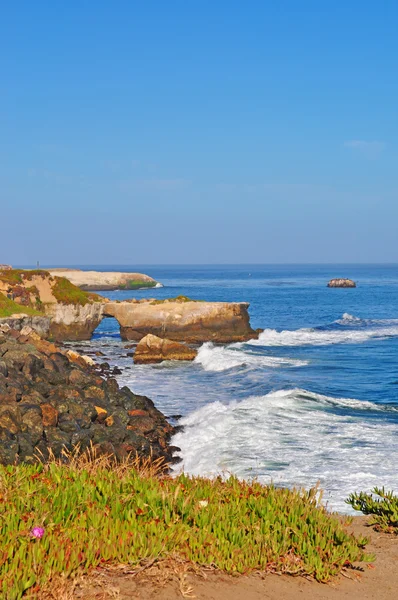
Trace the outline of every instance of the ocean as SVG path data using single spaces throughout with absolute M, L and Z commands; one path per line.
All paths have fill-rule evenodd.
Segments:
M 151 398 L 162 412 L 178 421 L 184 428 L 171 442 L 181 448 L 181 463 L 174 468 L 195 475 L 235 474 L 240 477 L 283 486 L 311 488 L 318 483 L 323 491 L 323 500 L 331 510 L 350 513 L 345 499 L 352 492 L 379 486 L 398 490 L 398 265 L 307 265 L 123 266 L 83 268 L 144 272 L 161 282 L 165 287 L 149 290 L 108 292 L 107 297 L 121 300 L 133 297 L 167 298 L 183 294 L 194 299 L 214 301 L 248 301 L 252 327 L 265 329 L 258 340 L 222 346 L 203 344 L 195 362 L 136 366 L 120 338 L 118 323 L 113 319 L 103 319 L 91 341 L 77 344 L 85 352 L 101 350 L 104 354 L 103 360 L 120 367 L 119 383 Z M 349 277 L 357 282 L 357 289 L 329 289 L 326 282 L 335 277 Z

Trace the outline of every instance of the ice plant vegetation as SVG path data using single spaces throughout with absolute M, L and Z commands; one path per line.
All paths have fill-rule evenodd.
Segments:
M 240 481 L 235 478 L 210 480 L 184 476 L 171 478 L 159 472 L 159 465 L 115 465 L 108 459 L 89 461 L 74 459 L 67 464 L 55 461 L 47 465 L 40 464 L 0 467 L 0 597 L 18 599 L 24 595 L 36 596 L 51 584 L 51 579 L 60 575 L 67 577 L 83 574 L 99 564 L 123 564 L 137 566 L 140 562 L 174 556 L 201 565 L 209 565 L 231 574 L 248 573 L 253 570 L 309 575 L 320 581 L 326 581 L 354 562 L 370 559 L 362 551 L 367 541 L 349 534 L 339 519 L 320 507 L 316 491 L 289 490 Z M 29 532 L 38 538 L 33 543 Z
M 379 531 L 398 534 L 398 496 L 391 491 L 387 492 L 384 488 L 379 488 L 375 487 L 372 493 L 368 494 L 363 492 L 352 494 L 348 497 L 347 502 L 356 510 L 361 511 L 366 515 L 371 515 L 371 519 L 370 523 Z

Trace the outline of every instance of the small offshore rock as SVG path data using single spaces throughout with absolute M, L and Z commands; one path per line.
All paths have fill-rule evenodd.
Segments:
M 335 288 L 355 288 L 356 284 L 353 280 L 345 278 L 335 278 L 331 280 L 330 280 L 326 287 Z

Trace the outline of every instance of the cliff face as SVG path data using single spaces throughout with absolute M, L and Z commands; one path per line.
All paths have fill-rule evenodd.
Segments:
M 23 314 L 17 314 L 11 317 L 0 318 L 0 331 L 11 329 L 19 332 L 28 327 L 30 328 L 43 338 L 47 338 L 49 336 L 50 326 L 50 318 L 43 316 L 31 316 Z
M 50 271 L 50 275 L 66 277 L 73 284 L 84 290 L 91 291 L 106 291 L 128 289 L 133 290 L 143 288 L 151 288 L 160 285 L 152 278 L 147 275 L 139 273 L 107 272 L 74 270 L 64 269 L 55 269 Z
M 200 343 L 208 341 L 227 343 L 249 340 L 258 334 L 250 327 L 248 309 L 249 303 L 233 303 L 211 302 L 177 301 L 152 301 L 136 303 L 132 302 L 125 302 L 119 303 L 107 302 L 104 307 L 104 316 L 112 316 L 117 319 L 121 327 L 121 337 L 126 340 L 139 340 L 149 333 L 159 337 L 177 341 L 184 341 L 190 343 Z
M 64 340 L 73 341 L 87 340 L 91 339 L 92 334 L 101 321 L 103 317 L 104 304 L 96 302 L 84 305 L 62 304 L 50 304 L 46 306 L 46 313 L 50 318 L 49 334 L 52 339 L 59 342 Z
M 78 288 L 65 278 L 52 276 L 49 272 L 40 270 L 13 270 L 0 271 L 0 317 L 6 317 L 12 328 L 21 329 L 25 325 L 29 325 L 43 337 L 53 337 L 56 341 L 67 340 L 77 340 L 90 339 L 93 332 L 101 320 L 104 299 L 94 294 L 87 293 Z

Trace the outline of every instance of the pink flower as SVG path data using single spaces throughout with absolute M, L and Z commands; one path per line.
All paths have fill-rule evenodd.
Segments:
M 45 529 L 41 527 L 34 527 L 31 531 L 30 533 L 31 537 L 35 538 L 40 539 L 42 538 L 45 532 Z

